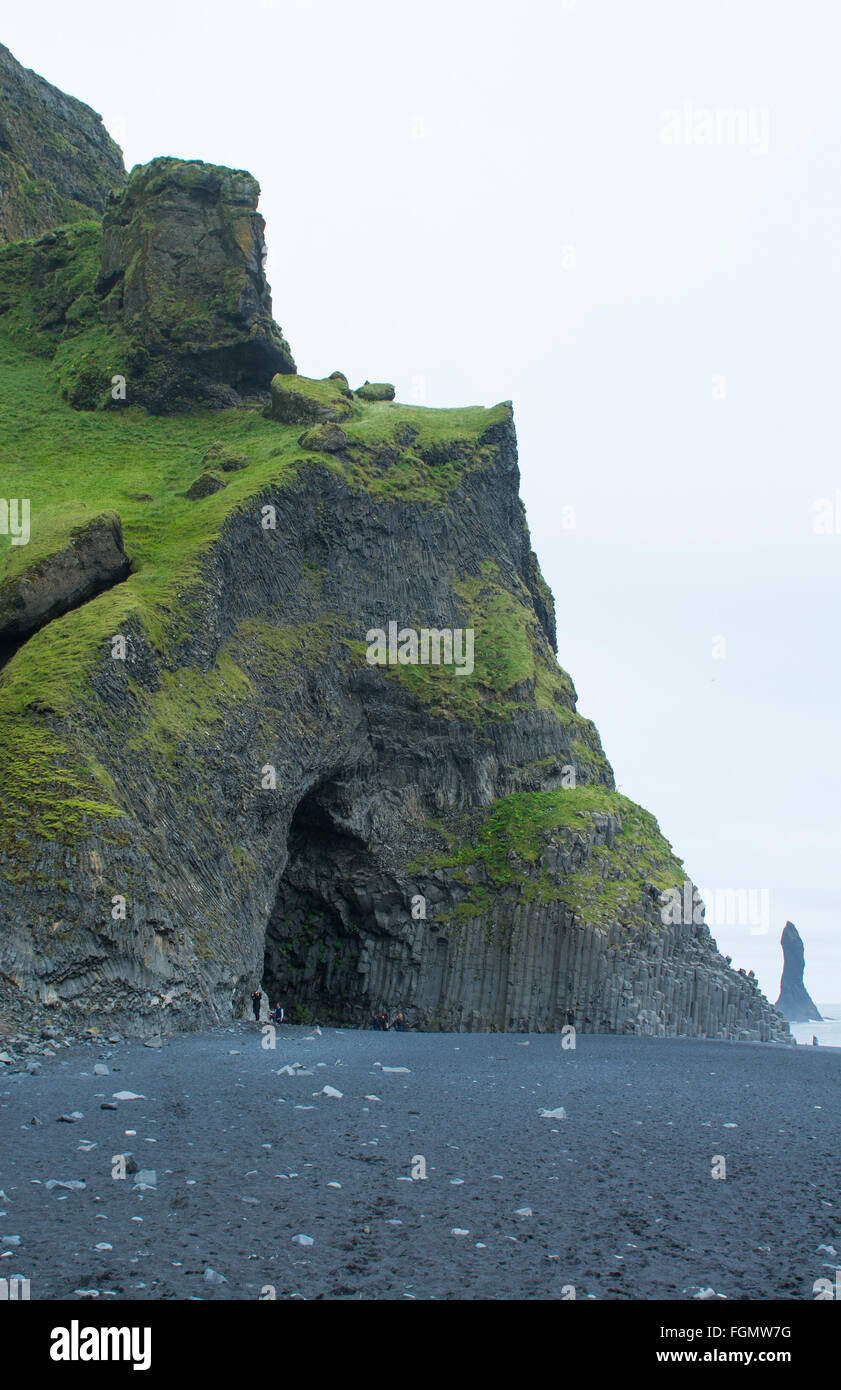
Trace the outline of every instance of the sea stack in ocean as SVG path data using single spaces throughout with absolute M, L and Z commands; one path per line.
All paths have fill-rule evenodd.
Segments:
M 784 960 L 779 996 L 775 1007 L 789 1022 L 822 1021 L 821 1016 L 805 987 L 804 978 L 805 955 L 803 942 L 794 924 L 787 921 L 781 936 Z

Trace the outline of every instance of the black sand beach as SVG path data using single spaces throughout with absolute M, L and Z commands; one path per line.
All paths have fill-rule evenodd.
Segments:
M 165 1039 L 159 1051 L 132 1042 L 65 1047 L 37 1073 L 0 1076 L 0 1205 L 1 1277 L 28 1276 L 32 1300 L 211 1299 L 305 1298 L 376 1299 L 548 1299 L 574 1295 L 578 1299 L 693 1299 L 702 1288 L 731 1299 L 812 1299 L 815 1279 L 833 1276 L 841 1246 L 838 1148 L 841 1051 L 602 1035 L 579 1035 L 575 1050 L 562 1050 L 560 1035 L 402 1034 L 284 1027 L 271 1051 L 252 1024 Z M 112 1178 L 113 1156 L 131 1152 L 140 1172 Z M 726 1179 L 711 1177 L 714 1155 L 725 1155 Z M 567 1118 L 542 1117 L 561 1106 Z

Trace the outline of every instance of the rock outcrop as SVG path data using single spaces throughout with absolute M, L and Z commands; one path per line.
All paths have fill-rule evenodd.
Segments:
M 219 405 L 235 405 L 248 395 L 263 395 L 273 374 L 296 370 L 290 351 L 272 317 L 271 298 L 264 274 L 265 244 L 263 219 L 257 211 L 259 184 L 250 174 L 192 161 L 157 159 L 133 170 L 125 189 L 110 198 L 103 222 L 102 260 L 94 292 L 103 299 L 102 319 L 117 324 L 145 357 L 138 381 L 132 383 L 132 397 L 158 411 L 175 407 L 188 399 Z
M 803 942 L 795 925 L 787 920 L 781 936 L 784 961 L 779 997 L 774 1008 L 789 1022 L 821 1021 L 821 1015 L 806 989 L 804 981 L 805 953 Z
M 374 1011 L 402 1009 L 414 1026 L 464 1029 L 559 1029 L 572 1009 L 580 1029 L 789 1040 L 788 1028 L 748 975 L 730 969 L 702 921 L 666 913 L 663 897 L 685 887 L 685 871 L 649 814 L 618 793 L 595 726 L 578 712 L 574 683 L 558 664 L 554 604 L 531 547 L 520 491 L 512 406 L 447 411 L 400 405 L 383 382 L 352 392 L 341 372 L 319 382 L 300 376 L 272 319 L 262 268 L 263 228 L 250 175 L 176 160 L 153 160 L 108 204 L 103 228 L 89 222 L 0 250 L 0 389 L 14 434 L 14 496 L 33 498 L 32 555 L 53 557 L 34 623 L 0 674 L 0 1011 L 19 1018 L 19 1002 L 127 1030 L 197 1025 L 242 1014 L 258 982 L 296 1018 L 364 1023 Z M 119 507 L 132 573 L 68 606 L 60 560 L 79 508 Z M 75 498 L 57 518 L 38 498 Z M 195 402 L 239 408 L 177 414 Z M 166 419 L 120 408 L 140 402 Z M 108 406 L 95 420 L 77 410 Z
M 303 377 L 278 374 L 271 382 L 271 401 L 270 414 L 272 418 L 282 423 L 292 424 L 342 422 L 352 417 L 352 394 L 341 378 L 331 377 L 324 381 L 315 381 Z
M 0 328 L 19 343 L 49 359 L 62 397 L 76 409 L 120 408 L 140 404 L 154 414 L 180 412 L 199 405 L 221 408 L 249 403 L 269 404 L 272 375 L 296 371 L 291 352 L 272 316 L 270 291 L 264 275 L 264 223 L 256 209 L 260 186 L 249 174 L 194 162 L 162 158 L 133 170 L 124 189 L 111 197 L 102 223 L 86 222 L 0 249 Z
M 41 234 L 60 225 L 102 215 L 109 193 L 126 181 L 121 150 L 105 130 L 100 116 L 85 104 L 65 94 L 17 62 L 8 49 L 0 44 L 0 245 Z
M 38 558 L 33 557 L 26 546 L 14 552 L 0 583 L 0 663 L 7 659 L 27 636 L 56 617 L 77 607 L 127 577 L 131 563 L 124 550 L 120 517 L 114 511 L 93 516 L 72 529 L 67 537 Z

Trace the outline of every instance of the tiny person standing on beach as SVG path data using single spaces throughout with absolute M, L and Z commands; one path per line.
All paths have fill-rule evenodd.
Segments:
M 259 1023 L 261 1010 L 262 998 L 262 992 L 259 986 L 253 993 L 251 997 L 255 1021 Z

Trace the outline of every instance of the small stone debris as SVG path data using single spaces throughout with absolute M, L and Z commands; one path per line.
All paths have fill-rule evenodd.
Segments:
M 205 1269 L 203 1277 L 205 1283 L 214 1286 L 218 1286 L 229 1282 L 224 1276 L 208 1266 Z
M 73 1123 L 84 1118 L 83 1112 L 75 1111 L 68 1114 L 63 1114 L 58 1117 L 58 1122 Z
M 110 1074 L 110 1069 L 106 1064 L 102 1063 L 95 1064 L 93 1069 L 95 1075 L 106 1075 Z
M 0 1237 L 0 1243 L 5 1247 L 18 1247 L 21 1245 L 22 1239 L 20 1235 L 5 1235 Z
M 103 1110 L 115 1111 L 119 1108 L 117 1105 L 111 1102 L 105 1102 L 100 1105 L 100 1109 Z
M 113 1099 L 117 1101 L 124 1101 L 140 1099 L 145 1099 L 145 1096 L 125 1090 L 116 1093 L 112 1093 Z
M 154 1035 L 144 1041 L 143 1045 L 146 1047 L 160 1049 L 163 1045 L 162 1039 L 160 1035 Z
M 385 1073 L 400 1074 L 409 1074 L 411 1070 L 407 1067 L 391 1067 L 383 1066 L 381 1070 Z
M 132 1190 L 154 1190 L 157 1186 L 157 1179 L 156 1170 L 139 1169 Z
M 82 1180 L 75 1180 L 65 1181 L 50 1179 L 44 1185 L 49 1191 L 57 1188 L 69 1191 L 80 1191 L 85 1189 L 86 1183 Z
M 101 1252 L 113 1250 L 113 1245 L 109 1243 L 104 1242 L 100 1242 L 95 1245 L 94 1249 Z
M 539 1111 L 540 1116 L 544 1118 L 559 1119 L 566 1119 L 567 1115 L 564 1107 L 559 1107 L 553 1110 L 543 1109 Z
M 461 1237 L 469 1235 L 469 1230 L 462 1228 L 451 1228 L 450 1234 L 455 1237 Z
M 526 1206 L 516 1210 L 514 1214 L 519 1217 L 531 1217 L 533 1214 L 532 1208 Z
M 325 1085 L 320 1092 L 314 1094 L 320 1094 L 332 1098 L 343 1098 L 343 1093 L 331 1086 Z
M 300 1246 L 307 1247 L 311 1246 L 315 1243 L 313 1238 L 304 1234 L 299 1233 L 292 1237 L 292 1242 Z

